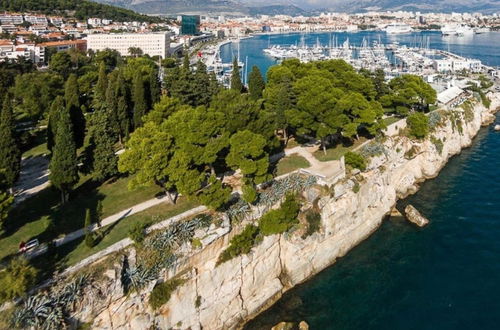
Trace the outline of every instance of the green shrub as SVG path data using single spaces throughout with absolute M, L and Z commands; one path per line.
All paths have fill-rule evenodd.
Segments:
M 243 196 L 242 196 L 244 200 L 248 203 L 252 203 L 256 200 L 257 196 L 257 194 L 256 190 L 253 185 L 254 184 L 247 184 L 242 187 Z
M 345 164 L 351 166 L 352 168 L 356 168 L 361 170 L 365 170 L 367 165 L 366 166 L 366 161 L 364 157 L 361 155 L 357 153 L 353 152 L 347 152 L 344 157 L 345 157 Z
M 257 237 L 259 233 L 259 228 L 253 225 L 249 224 L 244 229 L 240 234 L 236 235 L 231 239 L 229 247 L 220 254 L 217 264 L 221 264 L 229 260 L 242 254 L 246 254 L 250 252 L 255 243 Z
M 319 231 L 321 222 L 321 217 L 320 213 L 314 210 L 310 210 L 306 213 L 307 229 L 302 238 L 305 238 L 309 236 L 318 231 Z
M 424 114 L 420 112 L 414 112 L 407 117 L 407 123 L 410 130 L 410 134 L 415 137 L 419 139 L 425 138 L 429 132 L 429 121 L 428 117 Z
M 439 153 L 440 154 L 442 154 L 443 149 L 444 145 L 443 142 L 439 139 L 433 136 L 431 136 L 430 140 L 434 145 Z
M 192 248 L 197 249 L 202 248 L 203 245 L 200 239 L 198 238 L 193 238 L 191 242 Z
M 199 295 L 198 295 L 195 301 L 195 308 L 197 308 L 198 309 L 201 305 L 201 300 L 203 298 Z
M 180 279 L 171 279 L 171 280 L 156 285 L 153 289 L 150 296 L 149 301 L 150 306 L 155 310 L 159 308 L 168 302 L 170 298 L 172 293 L 181 285 L 182 285 L 184 281 Z
M 352 190 L 354 193 L 358 193 L 360 190 L 360 184 L 357 182 L 355 182 L 353 187 Z
M 35 282 L 37 275 L 37 270 L 32 266 L 29 263 L 25 258 L 19 257 L 11 260 L 6 269 L 0 272 L 0 303 L 19 297 L 23 296 Z
M 491 100 L 484 94 L 485 93 L 481 91 L 479 94 L 480 94 L 482 104 L 487 108 L 489 108 L 491 104 Z
M 144 224 L 140 223 L 135 223 L 129 231 L 128 235 L 134 242 L 139 244 L 142 243 L 145 238 Z
M 261 219 L 259 223 L 259 228 L 261 233 L 266 236 L 286 232 L 296 224 L 300 223 L 299 222 L 297 217 L 300 209 L 300 205 L 297 201 L 294 195 L 287 195 L 285 200 L 279 209 L 270 211 L 264 215 Z

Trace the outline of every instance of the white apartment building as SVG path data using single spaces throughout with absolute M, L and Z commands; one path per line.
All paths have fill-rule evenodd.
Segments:
M 455 72 L 464 70 L 474 72 L 481 72 L 481 60 L 469 59 L 439 59 L 434 61 L 434 67 L 436 71 L 441 72 Z
M 106 49 L 112 49 L 118 51 L 123 56 L 128 56 L 130 47 L 140 48 L 144 54 L 151 56 L 160 56 L 161 58 L 165 58 L 169 55 L 170 41 L 170 32 L 159 32 L 157 33 L 133 33 L 91 34 L 87 36 L 87 46 L 88 50 L 98 51 L 102 51 Z

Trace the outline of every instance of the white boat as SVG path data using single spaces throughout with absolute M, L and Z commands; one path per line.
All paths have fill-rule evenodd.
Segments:
M 476 34 L 480 34 L 490 32 L 490 28 L 488 27 L 483 27 L 479 28 L 480 27 L 476 28 L 475 27 L 474 31 Z
M 466 36 L 474 34 L 474 29 L 467 25 L 460 25 L 457 29 L 457 35 L 460 36 Z
M 441 27 L 441 32 L 443 36 L 450 36 L 457 35 L 457 25 L 451 24 L 447 24 L 449 25 L 443 25 L 445 26 Z
M 386 33 L 391 34 L 400 34 L 411 33 L 413 30 L 409 25 L 401 23 L 394 23 L 387 25 L 385 29 Z
M 446 25 L 441 28 L 441 32 L 443 36 L 462 36 L 471 35 L 475 32 L 474 31 L 471 27 L 467 25 L 453 24 L 450 24 Z

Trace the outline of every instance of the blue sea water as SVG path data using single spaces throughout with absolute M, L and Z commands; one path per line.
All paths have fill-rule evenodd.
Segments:
M 247 325 L 247 329 L 267 329 L 281 321 L 305 321 L 314 329 L 500 329 L 500 179 L 500 134 L 490 127 L 481 129 L 472 146 L 450 160 L 437 178 L 424 183 L 418 193 L 399 203 L 401 207 L 408 203 L 415 205 L 432 222 L 422 230 L 401 219 L 386 220 L 379 230 L 337 262 L 308 281 L 286 293 L 283 298 Z M 457 38 L 444 39 L 438 33 L 430 33 L 431 47 L 444 49 L 473 58 L 478 58 L 490 65 L 500 65 L 500 32 L 477 35 L 469 39 Z M 267 46 L 267 35 L 255 38 L 241 41 L 240 49 L 243 59 L 248 55 L 249 65 L 259 65 L 264 72 L 273 62 L 260 52 Z M 301 35 L 271 36 L 271 43 L 294 43 Z M 351 42 L 361 41 L 363 35 L 378 40 L 378 33 L 368 32 L 349 36 Z M 398 42 L 411 44 L 415 40 L 410 36 L 396 36 Z M 230 59 L 230 45 L 223 50 Z M 310 34 L 311 44 L 316 42 L 316 35 Z

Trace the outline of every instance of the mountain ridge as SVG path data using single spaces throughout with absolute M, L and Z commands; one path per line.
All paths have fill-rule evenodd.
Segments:
M 109 4 L 130 9 L 146 14 L 205 14 L 249 15 L 268 14 L 273 15 L 277 14 L 300 15 L 315 13 L 322 11 L 353 13 L 371 11 L 395 11 L 399 10 L 429 12 L 478 12 L 487 13 L 500 12 L 500 0 L 421 0 L 417 2 L 413 0 L 359 0 L 355 2 L 349 0 L 230 0 L 93 0 L 102 3 Z

